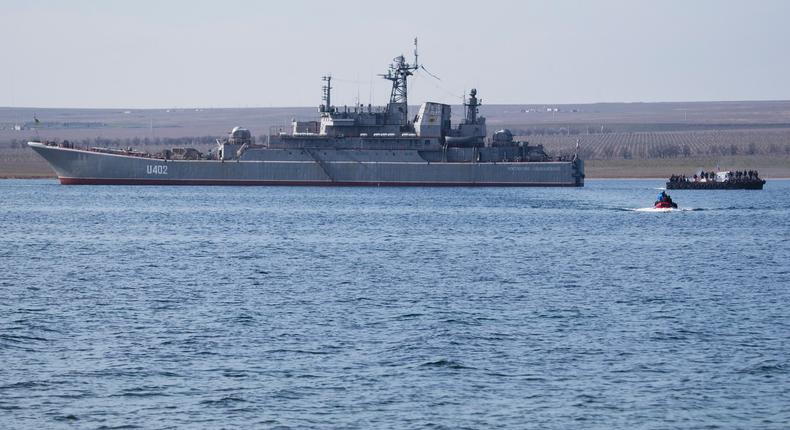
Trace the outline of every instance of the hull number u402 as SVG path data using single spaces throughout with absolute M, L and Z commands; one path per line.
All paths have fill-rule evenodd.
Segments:
M 168 166 L 166 165 L 147 165 L 146 170 L 147 174 L 152 175 L 167 175 Z

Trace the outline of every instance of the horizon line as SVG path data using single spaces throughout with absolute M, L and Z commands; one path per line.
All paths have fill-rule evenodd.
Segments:
M 487 103 L 480 106 L 569 106 L 615 104 L 695 104 L 718 103 L 775 103 L 779 102 L 786 103 L 790 102 L 790 99 L 748 99 L 740 100 L 723 99 L 719 100 L 691 100 L 685 101 L 679 100 L 657 101 L 609 101 L 574 103 Z M 318 108 L 318 104 L 314 106 L 296 105 L 284 106 L 186 106 L 130 107 L 126 106 L 100 107 L 34 106 L 0 106 L 0 109 L 67 109 L 76 110 L 80 109 L 85 110 L 183 110 L 206 109 L 279 109 L 308 108 Z M 374 105 L 372 106 L 383 107 L 387 105 Z M 420 104 L 409 105 L 417 107 L 421 105 Z M 448 104 L 453 106 L 462 104 Z M 339 105 L 332 105 L 338 108 Z M 342 105 L 345 106 L 355 106 L 353 105 Z M 365 103 L 360 105 L 367 106 Z

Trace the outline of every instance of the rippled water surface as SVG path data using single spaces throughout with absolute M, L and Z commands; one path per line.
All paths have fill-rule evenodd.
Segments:
M 421 428 L 789 428 L 790 401 L 790 181 L 769 181 L 764 191 L 676 191 L 671 194 L 685 211 L 654 213 L 635 210 L 651 205 L 661 181 L 589 181 L 584 189 L 412 188 L 67 187 L 50 181 L 0 181 L 0 423 L 1 428 L 218 428 L 280 427 Z

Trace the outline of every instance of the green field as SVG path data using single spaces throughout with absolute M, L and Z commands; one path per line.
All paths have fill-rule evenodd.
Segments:
M 680 174 L 690 176 L 702 170 L 709 171 L 715 170 L 717 163 L 722 170 L 757 170 L 763 178 L 790 178 L 790 157 L 786 156 L 777 157 L 757 156 L 735 156 L 733 157 L 697 157 L 666 159 L 635 159 L 587 160 L 585 164 L 586 178 L 667 178 L 673 174 Z

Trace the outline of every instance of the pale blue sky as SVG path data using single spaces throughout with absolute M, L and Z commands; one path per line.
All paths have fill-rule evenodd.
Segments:
M 320 104 L 320 76 L 331 72 L 336 78 L 334 104 L 368 103 L 372 86 L 374 104 L 384 104 L 389 93 L 388 83 L 376 77 L 398 53 L 411 54 L 413 37 L 419 37 L 421 62 L 442 81 L 421 74 L 412 80 L 411 103 L 429 100 L 457 103 L 463 91 L 475 86 L 486 103 L 572 103 L 642 101 L 762 100 L 790 99 L 790 1 L 655 0 L 541 1 L 370 1 L 146 1 L 67 1 L 3 0 L 0 6 L 0 52 L 2 56 L 0 106 L 61 107 L 197 107 L 308 106 Z

